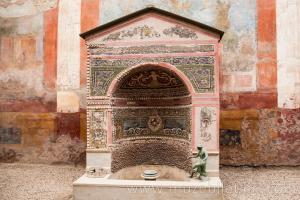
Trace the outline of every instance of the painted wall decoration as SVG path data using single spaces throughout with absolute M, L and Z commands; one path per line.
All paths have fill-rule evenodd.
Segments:
M 0 127 L 0 144 L 17 144 L 21 143 L 21 129 L 17 128 L 8 128 Z
M 220 145 L 224 146 L 239 145 L 241 144 L 240 131 L 238 130 L 222 129 L 220 131 Z
M 2 148 L 0 150 L 0 162 L 9 162 L 7 163 L 18 161 L 18 157 L 21 157 L 21 155 L 18 155 L 14 149 L 10 149 Z
M 246 131 L 241 129 L 241 124 L 245 119 L 239 116 L 245 113 L 256 113 L 276 111 L 282 113 L 290 113 L 282 115 L 281 119 L 290 123 L 284 123 L 277 127 L 259 130 L 255 124 L 264 125 L 266 120 L 259 118 L 254 119 L 255 123 L 250 120 L 249 130 L 254 135 L 262 135 L 251 140 L 243 140 L 243 144 L 251 143 L 252 151 L 246 149 L 233 151 L 224 148 L 221 162 L 232 165 L 260 163 L 267 164 L 299 164 L 299 154 L 296 150 L 299 142 L 297 127 L 297 118 L 290 119 L 290 114 L 298 113 L 299 98 L 294 94 L 298 87 L 297 78 L 287 78 L 287 72 L 293 77 L 297 76 L 295 70 L 298 66 L 293 63 L 282 68 L 280 64 L 294 58 L 299 40 L 299 31 L 292 31 L 295 37 L 286 37 L 286 34 L 292 32 L 282 28 L 289 24 L 288 29 L 300 30 L 296 24 L 297 20 L 290 20 L 290 16 L 294 16 L 299 9 L 299 2 L 287 4 L 285 0 L 278 1 L 272 0 L 172 0 L 167 1 L 155 0 L 87 0 L 75 5 L 76 9 L 66 4 L 71 13 L 62 13 L 62 9 L 57 7 L 57 0 L 20 0 L 16 1 L 4 1 L 0 6 L 0 47 L 6 51 L 1 51 L 0 60 L 0 100 L 0 127 L 16 127 L 22 129 L 22 147 L 26 158 L 33 157 L 45 143 L 44 138 L 39 135 L 51 136 L 56 131 L 60 134 L 69 134 L 85 140 L 86 118 L 85 108 L 96 105 L 109 105 L 109 99 L 104 103 L 97 99 L 85 101 L 86 88 L 86 69 L 85 44 L 81 41 L 80 50 L 76 47 L 77 59 L 81 54 L 80 77 L 74 78 L 77 86 L 69 89 L 79 95 L 63 99 L 67 106 L 76 99 L 80 104 L 80 112 L 78 104 L 72 112 L 62 113 L 57 107 L 57 98 L 64 94 L 57 92 L 56 84 L 57 80 L 57 44 L 53 42 L 67 34 L 63 31 L 58 31 L 58 17 L 69 16 L 76 19 L 76 23 L 71 19 L 70 26 L 76 28 L 76 31 L 68 31 L 69 38 L 77 37 L 72 43 L 78 45 L 78 26 L 82 32 L 130 13 L 143 8 L 150 4 L 158 7 L 224 30 L 222 55 L 221 116 L 230 113 L 231 119 L 221 118 L 221 128 L 225 130 L 241 130 L 241 138 Z M 131 46 L 94 44 L 95 48 L 90 49 L 90 56 L 127 55 L 138 55 L 180 53 L 214 53 L 218 51 L 217 46 L 210 44 L 163 44 L 149 43 L 145 45 L 131 43 Z M 102 92 L 101 81 L 92 95 L 97 98 L 106 94 L 106 87 Z M 66 76 L 74 70 L 78 76 L 79 64 L 70 71 L 59 70 L 59 77 Z M 13 149 L 17 152 L 15 144 L 7 144 L 9 149 Z M 257 160 L 251 159 L 254 153 L 261 156 Z M 62 45 L 63 50 L 67 52 L 70 45 Z M 239 159 L 226 156 L 240 154 Z M 59 27 L 67 27 L 63 20 Z M 155 40 L 160 38 L 154 37 L 143 40 Z M 179 39 L 178 35 L 173 35 L 172 39 Z M 166 37 L 160 29 L 161 38 Z M 267 136 L 273 139 L 266 140 L 262 138 Z M 120 41 L 109 40 L 110 43 Z M 115 69 L 120 66 L 109 67 Z M 192 42 L 197 39 L 188 39 Z M 166 28 L 175 27 L 171 25 Z M 26 128 L 32 124 L 30 129 Z M 80 89 L 78 85 L 80 80 Z
M 224 31 L 225 35 L 222 39 L 223 46 L 222 71 L 223 76 L 230 80 L 223 85 L 222 90 L 225 92 L 252 91 L 256 91 L 256 67 L 258 43 L 257 42 L 257 1 L 245 0 L 225 0 L 227 1 L 212 0 L 208 1 L 204 0 L 172 0 L 168 1 L 150 0 L 145 1 L 133 0 L 128 1 L 120 0 L 103 0 L 101 3 L 100 24 L 103 24 L 120 17 L 151 5 L 183 16 L 217 28 Z M 239 84 L 240 76 L 241 74 L 251 80 L 243 85 Z
M 277 166 L 284 165 L 290 165 L 295 166 L 300 164 L 300 148 L 298 148 L 300 144 L 300 109 L 263 109 L 259 110 L 249 109 L 247 110 L 235 110 L 225 111 L 222 115 L 221 130 L 223 135 L 233 135 L 235 136 L 234 140 L 229 140 L 232 142 L 240 137 L 240 144 L 227 145 L 220 145 L 222 163 L 229 165 L 273 165 Z M 221 144 L 223 140 L 221 136 Z

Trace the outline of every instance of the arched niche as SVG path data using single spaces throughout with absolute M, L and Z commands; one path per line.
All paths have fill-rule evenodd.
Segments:
M 183 79 L 176 73 L 176 69 L 169 68 L 155 64 L 142 64 L 123 73 L 117 79 L 113 86 L 111 95 L 112 107 L 112 149 L 111 147 L 112 157 L 111 169 L 113 173 L 123 168 L 138 165 L 165 165 L 174 166 L 189 171 L 191 164 L 186 158 L 190 155 L 191 145 L 191 121 L 192 117 L 191 106 L 191 95 L 188 88 L 189 83 L 185 83 Z

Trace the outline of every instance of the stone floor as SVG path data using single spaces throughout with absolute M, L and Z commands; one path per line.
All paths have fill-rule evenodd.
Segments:
M 30 199 L 47 200 L 67 200 L 72 199 L 72 182 L 83 174 L 84 168 L 67 165 L 50 165 L 28 164 L 22 164 L 18 163 L 8 164 L 0 163 L 0 200 L 26 200 Z M 262 200 L 266 199 L 279 200 L 296 200 L 300 199 L 300 167 L 275 167 L 261 168 L 239 167 L 223 167 L 221 170 L 221 176 L 224 186 L 224 195 L 225 199 L 236 200 Z

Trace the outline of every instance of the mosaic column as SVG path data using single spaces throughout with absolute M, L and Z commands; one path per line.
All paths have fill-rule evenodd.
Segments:
M 108 144 L 110 143 L 111 123 L 110 124 L 111 118 L 111 112 L 110 103 L 109 99 L 103 98 L 88 97 L 87 116 L 88 114 L 87 121 L 87 151 L 91 151 L 106 152 L 108 151 Z

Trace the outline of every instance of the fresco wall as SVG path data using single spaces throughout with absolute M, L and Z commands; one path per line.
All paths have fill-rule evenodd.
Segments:
M 79 33 L 142 8 L 150 4 L 218 28 L 226 32 L 222 40 L 223 45 L 221 81 L 221 119 L 220 123 L 221 163 L 234 165 L 247 164 L 251 165 L 268 164 L 280 164 L 295 165 L 300 163 L 299 152 L 299 112 L 300 98 L 297 92 L 299 76 L 299 30 L 296 23 L 299 18 L 299 2 L 278 1 L 276 6 L 275 0 L 174 0 L 164 1 L 148 0 L 144 1 L 132 0 L 83 0 L 70 3 L 66 0 L 60 0 L 59 5 L 56 0 L 21 0 L 19 1 L 0 1 L 0 8 L 0 144 L 0 159 L 6 161 L 22 161 L 51 162 L 72 160 L 70 154 L 74 153 L 79 160 L 82 149 L 65 150 L 66 143 L 84 145 L 86 127 L 85 101 L 86 87 L 86 51 L 84 42 L 77 37 Z M 50 151 L 52 156 L 44 160 L 43 154 Z M 62 159 L 58 154 L 63 151 L 69 152 Z M 284 31 L 287 26 L 293 35 L 289 35 Z M 75 136 L 81 140 L 74 140 Z M 280 64 L 276 65 L 278 59 Z
M 101 23 L 105 23 L 150 5 L 172 12 L 219 29 L 225 31 L 225 34 L 222 39 L 222 43 L 224 44 L 223 52 L 222 69 L 223 78 L 226 84 L 223 84 L 223 91 L 229 92 L 248 91 L 256 91 L 256 55 L 257 51 L 256 34 L 256 2 L 252 0 L 239 0 L 209 1 L 205 0 L 201 1 L 197 0 L 175 0 L 165 1 L 153 0 L 147 1 L 131 0 L 129 1 L 115 0 L 113 5 L 111 1 L 105 0 L 101 2 L 100 9 L 101 7 L 100 17 Z
M 19 1 L 0 1 L 0 8 L 0 113 L 0 160 L 7 162 L 19 161 L 28 162 L 35 162 L 54 163 L 58 162 L 79 163 L 84 160 L 85 144 L 85 132 L 86 116 L 85 112 L 64 113 L 57 109 L 57 91 L 58 87 L 57 80 L 57 55 L 58 15 L 57 0 L 44 1 L 36 0 L 21 0 Z M 81 139 L 74 139 L 79 136 Z

